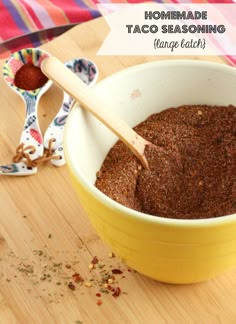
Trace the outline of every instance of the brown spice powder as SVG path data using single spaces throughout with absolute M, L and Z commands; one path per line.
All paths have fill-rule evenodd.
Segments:
M 151 116 L 133 129 L 140 135 L 157 146 L 156 150 L 148 147 L 145 152 L 150 167 L 149 171 L 143 169 L 137 159 L 125 145 L 119 140 L 109 152 L 100 170 L 97 174 L 96 187 L 114 200 L 128 207 L 146 213 L 171 218 L 195 219 L 216 217 L 236 213 L 236 107 L 231 105 L 224 107 L 217 106 L 197 105 L 192 106 L 187 105 L 176 108 L 171 108 Z M 163 151 L 157 147 L 163 147 Z

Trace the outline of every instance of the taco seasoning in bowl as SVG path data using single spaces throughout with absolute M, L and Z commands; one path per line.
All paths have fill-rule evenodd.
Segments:
M 117 142 L 117 137 L 90 114 L 77 105 L 73 109 L 68 119 L 64 140 L 67 163 L 79 201 L 96 231 L 117 256 L 120 256 L 125 263 L 142 274 L 160 281 L 172 283 L 193 283 L 209 279 L 236 265 L 236 213 L 229 194 L 235 192 L 235 185 L 229 175 L 235 175 L 235 143 L 231 137 L 235 135 L 236 69 L 225 65 L 202 61 L 178 59 L 146 63 L 129 68 L 113 75 L 98 83 L 93 89 L 97 95 L 105 97 L 114 113 L 133 127 L 145 137 L 150 138 L 163 148 L 163 153 L 151 162 L 151 170 L 158 170 L 151 175 L 141 168 L 138 162 L 126 148 Z M 98 177 L 100 189 L 107 188 L 113 192 L 112 199 L 94 185 Z M 198 203 L 205 218 L 197 211 Z M 152 191 L 157 194 L 158 199 L 152 197 Z M 120 162 L 121 158 L 126 166 L 125 170 Z M 102 182 L 102 173 L 105 169 L 106 173 Z M 220 218 L 222 208 L 226 214 Z M 144 129 L 150 123 L 150 130 Z M 107 161 L 112 154 L 112 161 Z M 182 177 L 183 173 L 185 177 L 184 183 Z M 181 199 L 176 199 L 178 193 Z M 159 211 L 164 215 L 159 217 Z M 153 131 L 160 128 L 160 132 Z M 108 168 L 111 174 L 109 179 Z M 115 174 L 119 172 L 120 178 Z M 215 173 L 218 178 L 214 179 Z
M 171 218 L 195 219 L 216 217 L 236 213 L 236 107 L 231 105 L 226 107 L 199 105 L 187 105 L 176 108 L 171 108 L 152 115 L 146 120 L 134 128 L 143 137 L 164 150 L 147 149 L 146 154 L 149 164 L 150 170 L 144 170 L 137 159 L 122 142 L 118 142 L 109 152 L 100 170 L 97 174 L 96 187 L 111 198 L 125 206 L 147 214 Z

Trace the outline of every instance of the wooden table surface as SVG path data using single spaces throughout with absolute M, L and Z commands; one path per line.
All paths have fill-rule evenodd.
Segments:
M 110 250 L 96 234 L 83 211 L 71 185 L 67 167 L 57 168 L 48 163 L 41 166 L 37 174 L 29 177 L 0 177 L 0 323 L 8 324 L 19 323 L 97 323 L 125 324 L 148 323 L 190 323 L 223 324 L 236 323 L 236 269 L 231 270 L 207 282 L 189 285 L 172 285 L 154 281 L 134 271 L 121 262 L 117 256 L 111 257 Z M 95 61 L 99 69 L 101 79 L 128 66 L 159 59 L 171 59 L 170 57 L 114 56 L 96 56 L 97 51 L 108 32 L 108 28 L 102 17 L 93 21 L 78 26 L 42 47 L 63 61 L 76 57 L 84 56 Z M 19 140 L 25 115 L 24 105 L 20 98 L 6 85 L 1 76 L 0 81 L 0 109 L 1 113 L 0 124 L 0 165 L 10 162 Z M 62 99 L 62 92 L 54 86 L 41 99 L 39 109 L 40 124 L 43 132 L 57 111 Z M 105 293 L 104 283 L 106 274 L 110 275 L 117 268 L 122 270 L 123 274 L 114 274 L 115 280 L 111 285 L 122 289 L 119 297 L 112 296 L 113 292 Z M 189 57 L 194 59 L 213 60 L 225 64 L 221 58 L 213 57 Z M 99 262 L 91 269 L 90 264 L 95 255 Z M 77 272 L 85 281 L 75 282 L 76 277 Z M 73 283 L 74 291 L 68 287 L 69 282 Z M 97 305 L 98 299 L 102 299 L 102 305 Z M 101 297 L 95 295 L 102 289 Z

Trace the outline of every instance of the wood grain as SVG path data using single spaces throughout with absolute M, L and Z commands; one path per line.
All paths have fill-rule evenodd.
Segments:
M 0 323 L 8 324 L 19 323 L 75 323 L 79 321 L 86 323 L 132 324 L 141 323 L 205 323 L 210 324 L 220 323 L 227 324 L 236 322 L 236 268 L 210 281 L 194 285 L 169 285 L 154 281 L 128 269 L 117 257 L 109 258 L 110 251 L 95 233 L 82 209 L 72 187 L 66 167 L 56 168 L 48 163 L 40 167 L 38 174 L 27 178 L 0 177 Z M 161 59 L 171 59 L 171 57 L 113 56 L 95 56 L 108 30 L 103 18 L 99 18 L 91 22 L 82 24 L 42 47 L 63 61 L 79 56 L 83 56 L 95 61 L 100 70 L 99 80 L 130 65 Z M 0 78 L 1 95 L 0 100 L 1 113 L 0 126 L 0 164 L 10 162 L 19 140 L 24 118 L 24 109 L 22 100 L 6 86 L 2 78 Z M 107 271 L 112 267 L 120 267 L 123 271 L 124 279 L 119 275 L 115 275 L 123 293 L 116 299 L 110 294 L 102 294 L 103 305 L 97 306 L 97 294 L 102 277 L 101 268 L 89 270 L 89 265 L 94 255 L 98 257 L 100 265 L 104 264 Z M 41 99 L 39 108 L 40 124 L 44 132 L 59 107 L 62 99 L 62 92 L 54 85 Z M 93 278 L 92 287 L 76 284 L 76 290 L 70 290 L 67 285 L 76 270 L 85 278 L 85 282 Z M 188 57 L 192 59 L 211 60 L 226 64 L 220 57 Z M 0 69 L 4 62 L 0 61 Z M 69 264 L 71 269 L 65 267 Z M 46 274 L 51 275 L 45 279 Z

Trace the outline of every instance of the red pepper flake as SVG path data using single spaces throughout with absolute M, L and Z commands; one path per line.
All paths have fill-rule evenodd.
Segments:
M 107 285 L 107 289 L 112 292 L 116 291 L 115 290 L 115 287 L 111 286 L 112 285 Z
M 101 297 L 101 293 L 97 292 L 99 293 L 96 293 L 97 298 L 98 297 Z
M 71 267 L 71 265 L 69 264 L 67 264 L 64 266 L 68 269 L 72 268 Z
M 97 300 L 97 304 L 98 306 L 102 305 L 102 300 L 100 299 Z
M 111 270 L 113 274 L 121 274 L 124 272 L 122 270 L 118 269 L 113 269 Z
M 75 282 L 83 282 L 84 280 L 79 273 L 75 272 L 72 276 L 72 277 Z
M 98 258 L 95 256 L 94 256 L 91 262 L 91 264 L 95 265 L 96 264 L 98 263 Z
M 118 297 L 120 295 L 121 291 L 120 287 L 114 287 L 114 291 L 112 295 L 114 297 Z
M 76 289 L 75 285 L 71 282 L 69 282 L 68 287 L 69 289 L 74 290 Z

